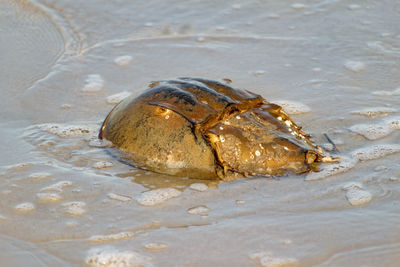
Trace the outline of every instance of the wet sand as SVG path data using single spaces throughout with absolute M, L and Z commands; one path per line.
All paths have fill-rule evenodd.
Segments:
M 151 1 L 146 3 L 97 1 L 85 1 L 79 4 L 68 1 L 0 1 L 1 64 L 0 71 L 0 146 L 3 152 L 0 156 L 0 260 L 2 266 L 275 266 L 397 266 L 400 259 L 400 113 L 400 55 L 399 6 L 396 1 L 251 1 L 230 3 L 195 1 Z M 186 76 L 219 80 L 230 78 L 234 87 L 248 89 L 262 95 L 265 99 L 282 104 L 296 122 L 313 135 L 315 142 L 331 149 L 325 134 L 334 142 L 343 159 L 340 165 L 328 165 L 319 173 L 272 178 L 258 177 L 222 183 L 167 176 L 135 168 L 118 161 L 110 148 L 96 138 L 101 123 L 116 102 L 129 94 L 139 94 L 150 81 Z

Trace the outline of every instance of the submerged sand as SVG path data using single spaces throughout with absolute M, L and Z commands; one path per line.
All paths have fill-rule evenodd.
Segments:
M 77 3 L 64 0 L 12 1 L 0 0 L 0 47 L 1 53 L 0 80 L 0 148 L 0 261 L 2 266 L 307 266 L 397 266 L 400 259 L 400 152 L 399 88 L 400 58 L 399 6 L 396 1 L 257 1 L 230 2 L 214 1 L 102 1 Z M 251 90 L 286 107 L 295 121 L 314 136 L 315 142 L 333 150 L 324 133 L 330 137 L 343 159 L 339 165 L 326 166 L 322 172 L 299 176 L 241 179 L 227 183 L 171 177 L 137 169 L 118 161 L 108 148 L 108 143 L 97 140 L 96 136 L 102 121 L 114 104 L 130 94 L 139 94 L 150 81 L 184 76 L 234 80 L 232 86 Z

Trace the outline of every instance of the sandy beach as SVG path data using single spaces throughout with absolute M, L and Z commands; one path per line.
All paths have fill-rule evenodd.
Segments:
M 0 148 L 0 266 L 10 266 L 301 266 L 399 266 L 400 258 L 400 4 L 394 0 L 372 1 L 288 1 L 181 1 L 134 1 L 0 0 Z M 321 172 L 280 177 L 253 177 L 226 182 L 174 177 L 132 167 L 118 160 L 107 143 L 96 139 L 100 125 L 113 106 L 127 96 L 140 94 L 151 81 L 178 77 L 201 77 L 215 80 L 232 79 L 232 87 L 247 89 L 263 96 L 266 100 L 282 105 L 296 123 L 313 136 L 313 140 L 329 151 L 332 147 L 326 136 L 335 144 L 342 160 L 339 164 L 324 166 Z

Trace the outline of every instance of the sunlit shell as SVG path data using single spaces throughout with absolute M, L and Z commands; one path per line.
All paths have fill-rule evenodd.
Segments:
M 138 97 L 131 96 L 119 103 L 107 116 L 100 130 L 99 139 L 105 138 L 110 141 L 123 152 L 124 160 L 129 160 L 138 166 L 162 173 L 199 178 L 215 178 L 228 179 L 234 175 L 281 175 L 287 172 L 303 173 L 313 169 L 322 161 L 330 160 L 332 158 L 323 156 L 321 150 L 313 144 L 306 133 L 290 119 L 280 106 L 268 102 L 259 95 L 243 90 L 235 89 L 216 81 L 194 78 L 181 78 L 174 80 L 160 81 L 151 83 L 148 89 Z

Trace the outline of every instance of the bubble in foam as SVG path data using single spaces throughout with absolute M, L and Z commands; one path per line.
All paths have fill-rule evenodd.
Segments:
M 180 191 L 173 188 L 161 188 L 163 189 L 158 189 L 144 192 L 136 198 L 137 202 L 142 205 L 147 206 L 151 206 L 155 205 L 160 204 L 172 198 L 178 197 L 182 194 Z
M 306 5 L 301 3 L 295 3 L 291 5 L 292 8 L 296 10 L 302 10 L 306 8 Z
M 350 182 L 348 182 L 342 185 L 342 189 L 346 191 L 352 189 L 362 189 L 363 187 L 363 185 L 361 183 L 352 181 Z
M 352 153 L 353 158 L 354 158 L 361 161 L 372 160 L 376 159 L 392 154 L 400 152 L 400 145 L 398 144 L 382 144 L 378 145 L 375 145 L 363 148 L 356 150 Z
M 112 104 L 117 104 L 123 100 L 131 95 L 131 93 L 127 91 L 122 91 L 122 92 L 108 96 L 106 99 L 107 103 Z
M 334 147 L 334 145 L 330 143 L 324 143 L 326 144 L 322 144 L 323 149 L 327 151 L 333 151 Z
M 280 18 L 280 15 L 275 13 L 271 13 L 267 15 L 267 18 L 272 19 L 276 19 Z
M 107 246 L 105 247 L 98 247 L 90 249 L 87 253 L 85 261 L 86 264 L 93 267 L 105 267 L 103 266 L 112 267 L 147 267 L 154 266 L 150 262 L 150 258 L 139 254 L 139 253 L 132 251 L 120 251 L 112 247 Z
M 317 67 L 316 67 L 312 69 L 312 71 L 317 72 L 321 72 L 321 68 Z
M 207 215 L 210 210 L 210 208 L 208 208 L 208 207 L 204 205 L 200 205 L 200 206 L 193 207 L 188 209 L 187 211 L 189 214 L 196 215 Z
M 287 114 L 291 115 L 302 114 L 307 113 L 311 111 L 310 107 L 302 103 L 294 101 L 288 100 L 275 100 L 271 102 L 281 106 Z
M 22 213 L 26 213 L 31 212 L 35 209 L 35 205 L 32 203 L 28 202 L 24 202 L 19 204 L 14 207 L 15 211 Z
M 372 108 L 367 108 L 351 112 L 351 114 L 361 115 L 372 118 L 384 116 L 390 115 L 389 114 L 397 112 L 397 109 L 386 107 L 370 107 Z
M 375 140 L 388 136 L 392 131 L 392 129 L 385 123 L 381 123 L 379 124 L 360 124 L 354 125 L 349 128 L 351 131 L 359 134 L 363 136 L 369 140 Z
M 131 197 L 121 195 L 113 193 L 109 193 L 108 195 L 107 193 L 107 197 L 113 200 L 115 200 L 123 202 L 127 202 L 131 200 Z
M 357 188 L 352 188 L 346 191 L 346 197 L 349 203 L 354 206 L 362 205 L 368 203 L 372 200 L 372 196 L 371 193 L 365 190 Z
M 44 172 L 40 172 L 36 173 L 33 173 L 28 176 L 28 179 L 31 180 L 44 180 L 49 179 L 52 175 L 50 173 Z
M 290 266 L 295 265 L 299 262 L 296 259 L 292 258 L 283 258 L 274 256 L 270 253 L 264 252 L 257 252 L 259 253 L 254 253 L 249 255 L 250 259 L 254 261 L 259 261 L 259 264 L 264 267 L 275 267 Z
M 145 248 L 149 250 L 156 251 L 164 250 L 168 248 L 168 245 L 164 243 L 157 242 L 153 242 L 151 243 L 145 244 L 144 247 Z
M 319 172 L 314 172 L 307 174 L 305 180 L 308 181 L 324 179 L 324 178 L 342 173 L 346 172 L 353 168 L 356 164 L 357 163 L 357 159 L 355 159 L 347 157 L 341 157 L 341 161 L 337 163 L 329 164 L 323 167 L 323 169 Z
M 89 75 L 88 75 L 85 81 L 86 82 L 85 86 L 80 90 L 83 92 L 88 93 L 92 93 L 97 92 L 102 90 L 104 86 L 104 81 L 101 75 L 97 74 L 91 74 Z
M 265 74 L 265 71 L 263 70 L 258 70 L 251 73 L 256 77 L 261 76 Z
M 62 204 L 62 208 L 63 207 L 65 212 L 70 215 L 73 216 L 80 216 L 86 213 L 86 203 L 78 201 L 72 201 L 74 202 L 69 202 Z
M 93 133 L 94 129 L 91 128 L 87 126 L 79 125 L 71 125 L 51 124 L 44 124 L 39 126 L 40 130 L 61 137 L 77 137 L 87 135 Z
M 344 67 L 348 70 L 357 73 L 362 71 L 365 70 L 365 64 L 362 62 L 354 61 L 350 61 L 350 60 L 345 62 Z
M 105 147 L 111 147 L 112 145 L 113 144 L 109 141 L 105 139 L 96 139 L 98 138 L 91 140 L 89 142 L 89 146 L 94 147 L 104 148 Z
M 100 169 L 112 167 L 113 165 L 113 163 L 111 162 L 105 161 L 102 161 L 94 163 L 92 167 L 96 169 Z
M 71 109 L 72 107 L 72 105 L 68 104 L 63 104 L 59 107 L 62 109 Z
M 350 4 L 349 6 L 348 4 L 348 9 L 353 11 L 354 10 L 358 10 L 362 7 L 360 5 L 354 4 Z
M 37 193 L 36 195 L 39 201 L 42 202 L 46 203 L 47 202 L 57 202 L 61 200 L 63 198 L 57 193 Z
M 135 236 L 135 233 L 133 232 L 121 232 L 119 233 L 107 235 L 95 235 L 89 238 L 90 241 L 95 242 L 103 242 L 119 240 L 127 239 L 131 238 Z
M 239 4 L 234 4 L 233 3 L 232 8 L 237 10 L 240 9 L 241 9 L 241 5 Z
M 389 118 L 385 120 L 385 124 L 386 122 L 388 126 L 392 129 L 396 130 L 400 129 L 400 117 L 396 117 L 392 118 Z
M 206 184 L 202 183 L 194 183 L 190 185 L 190 189 L 202 192 L 206 191 L 208 188 L 208 186 Z
M 118 65 L 119 66 L 127 66 L 131 64 L 132 62 L 132 58 L 133 60 L 132 56 L 128 55 L 122 55 L 124 56 L 120 56 L 116 58 L 115 57 L 114 63 Z
M 41 192 L 62 192 L 62 191 L 64 188 L 72 186 L 73 183 L 70 181 L 61 181 L 56 183 L 45 187 L 41 189 Z

